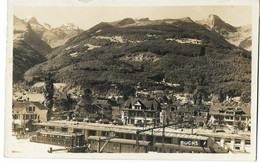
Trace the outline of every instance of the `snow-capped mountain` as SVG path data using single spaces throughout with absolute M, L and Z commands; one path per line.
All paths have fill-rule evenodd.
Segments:
M 53 48 L 57 47 L 64 44 L 68 39 L 77 35 L 82 32 L 84 31 L 80 29 L 78 29 L 80 28 L 72 23 L 68 23 L 63 25 L 59 27 L 54 28 L 50 25 L 46 23 L 43 23 L 43 25 L 38 22 L 36 18 L 33 17 L 29 19 L 28 22 L 33 30 L 37 33 L 39 37 Z
M 79 27 L 71 23 L 67 23 L 69 24 L 66 24 L 56 28 L 50 28 L 44 32 L 42 36 L 42 40 L 43 40 L 47 43 L 53 48 L 57 47 L 61 45 L 65 44 L 66 41 L 75 36 L 79 34 L 84 31 L 81 29 L 79 29 Z
M 251 31 L 252 29 L 251 25 L 248 25 L 239 27 L 235 27 L 225 22 L 219 17 L 216 15 L 211 14 L 205 19 L 197 21 L 197 23 L 202 25 L 206 27 L 207 29 L 215 31 L 224 37 L 227 41 L 236 46 L 239 46 L 249 51 L 251 51 Z
M 45 55 L 50 52 L 52 50 L 49 45 L 42 40 L 40 38 L 36 32 L 32 29 L 29 23 L 14 16 L 13 23 L 13 59 L 14 57 L 13 64 L 13 81 L 16 82 L 20 80 L 23 80 L 23 75 L 25 71 L 26 71 L 33 66 L 42 62 L 46 61 Z

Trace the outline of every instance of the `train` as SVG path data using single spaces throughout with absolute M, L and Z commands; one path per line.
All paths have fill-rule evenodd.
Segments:
M 207 147 L 201 146 L 190 146 L 180 145 L 164 143 L 155 143 L 154 146 L 156 150 L 157 153 L 228 153 L 228 150 L 224 149 L 216 143 L 215 143 L 211 146 Z
M 158 142 L 154 143 L 150 141 L 138 140 L 139 141 L 134 140 L 117 138 L 109 138 L 97 136 L 91 136 L 87 138 L 90 145 L 90 149 L 94 152 L 117 153 L 146 153 L 150 152 L 165 153 L 228 153 L 228 150 L 224 149 L 219 145 L 218 144 L 213 142 L 210 138 L 208 140 L 188 139 L 179 139 L 179 140 L 178 144 L 164 143 Z
M 136 141 L 134 140 L 125 139 L 119 138 L 109 138 L 97 136 L 92 136 L 88 137 L 88 142 L 90 146 L 91 151 L 97 152 L 100 153 L 136 153 L 137 151 L 136 145 Z M 148 151 L 148 146 L 150 142 L 148 141 L 139 141 L 139 144 L 138 153 L 147 153 Z
M 151 152 L 166 153 L 228 153 L 229 151 L 225 149 L 216 143 L 211 136 L 192 134 L 185 133 L 166 131 L 164 135 L 160 129 L 155 129 L 151 131 L 145 130 L 144 131 L 140 128 L 132 127 L 130 126 L 126 128 L 125 126 L 119 127 L 118 125 L 117 127 L 109 125 L 99 124 L 92 124 L 82 125 L 78 124 L 74 125 L 68 123 L 66 127 L 63 123 L 58 124 L 50 123 L 37 123 L 39 129 L 45 129 L 46 131 L 51 133 L 56 132 L 72 132 L 72 135 L 80 137 L 80 142 L 76 145 L 83 145 L 88 146 L 91 152 L 116 153 L 147 153 Z M 50 143 L 58 142 L 58 144 L 67 144 L 67 146 L 71 146 L 75 145 L 79 141 L 75 140 L 71 141 L 63 142 L 65 140 L 57 140 L 50 139 L 43 141 L 47 137 L 45 132 L 45 137 L 39 135 L 35 141 L 39 142 Z M 35 138 L 32 138 L 33 142 Z
M 74 147 L 78 147 L 85 146 L 84 134 L 76 133 L 58 132 L 51 132 L 41 131 L 37 131 L 35 135 L 33 135 L 30 139 L 31 142 L 35 142 L 39 143 L 56 145 L 60 146 L 73 148 Z

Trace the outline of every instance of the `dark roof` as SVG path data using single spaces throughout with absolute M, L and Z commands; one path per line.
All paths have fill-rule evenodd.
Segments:
M 220 115 L 225 114 L 220 112 L 221 110 L 224 111 L 230 110 L 237 111 L 241 110 L 242 114 L 249 116 L 251 115 L 251 107 L 249 106 L 237 106 L 223 105 L 219 103 L 218 104 L 212 105 L 210 108 L 210 109 L 209 113 L 213 115 Z
M 102 98 L 96 98 L 95 100 L 94 98 L 93 104 L 105 106 L 118 106 L 118 104 L 114 101 L 110 99 Z
M 27 107 L 33 105 L 39 109 L 42 110 L 48 110 L 48 108 L 40 103 L 39 102 L 35 102 L 29 101 L 21 102 L 13 101 L 13 109 L 22 110 Z
M 130 104 L 133 106 L 137 101 L 141 104 L 141 107 L 145 109 L 149 109 L 153 107 L 153 110 L 160 110 L 161 108 L 161 107 L 160 103 L 155 100 L 156 99 L 151 98 L 147 98 L 135 97 L 131 97 L 130 99 L 125 102 L 123 106 L 125 107 L 122 109 L 129 108 Z

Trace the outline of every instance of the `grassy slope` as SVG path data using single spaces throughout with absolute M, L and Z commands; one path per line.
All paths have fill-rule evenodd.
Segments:
M 33 76 L 42 76 L 44 72 L 50 70 L 55 72 L 55 80 L 61 82 L 66 82 L 75 85 L 85 86 L 87 82 L 98 83 L 96 86 L 101 83 L 120 83 L 124 85 L 136 85 L 137 82 L 150 83 L 149 77 L 159 74 L 164 74 L 168 82 L 178 83 L 183 82 L 187 86 L 194 85 L 199 75 L 204 75 L 212 91 L 216 91 L 221 88 L 228 89 L 233 89 L 239 93 L 243 90 L 250 89 L 251 69 L 250 64 L 251 62 L 249 53 L 230 44 L 222 38 L 219 34 L 209 31 L 204 27 L 193 22 L 176 21 L 172 24 L 165 24 L 141 26 L 120 27 L 116 27 L 106 23 L 101 23 L 89 30 L 69 40 L 64 46 L 57 48 L 51 53 L 47 55 L 48 61 L 33 68 L 26 72 L 25 77 L 26 80 L 31 80 Z M 130 60 L 121 59 L 126 56 L 137 55 L 141 53 L 150 54 L 160 59 L 154 62 L 147 60 L 137 62 Z M 166 38 L 192 38 L 205 41 L 205 45 L 181 44 L 174 41 L 167 41 Z M 117 36 L 122 36 L 126 40 L 126 43 L 112 42 L 107 39 L 96 39 L 95 36 L 104 36 L 108 37 Z M 89 51 L 86 44 L 90 44 L 101 47 Z M 206 48 L 204 56 L 199 56 L 202 45 Z M 72 57 L 68 55 L 76 52 L 78 57 Z M 153 35 L 151 38 L 147 35 Z

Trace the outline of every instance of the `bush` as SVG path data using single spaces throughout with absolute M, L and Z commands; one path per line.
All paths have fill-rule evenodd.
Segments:
M 89 121 L 91 123 L 95 123 L 96 121 L 96 119 L 92 118 L 90 118 Z
M 123 121 L 119 119 L 116 121 L 118 125 L 123 125 Z
M 105 124 L 109 124 L 109 120 L 108 119 L 104 119 L 103 122 Z

